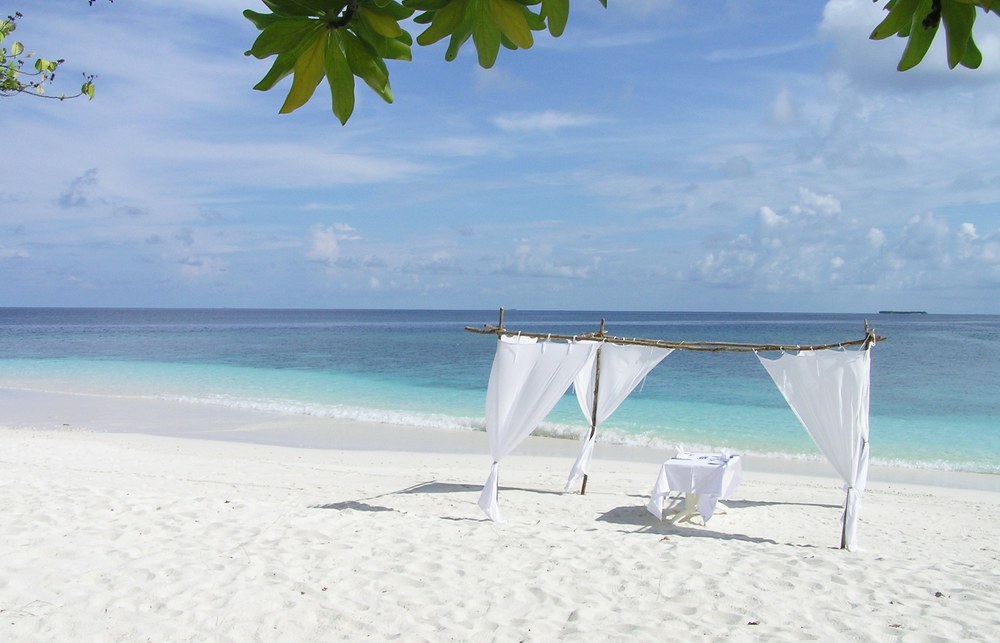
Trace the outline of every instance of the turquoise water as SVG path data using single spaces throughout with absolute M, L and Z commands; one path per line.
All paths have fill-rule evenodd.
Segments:
M 0 309 L 0 386 L 149 397 L 335 418 L 350 418 L 445 429 L 482 430 L 485 391 L 496 339 L 463 331 L 463 327 L 497 322 L 497 311 L 396 311 Z M 886 340 L 873 347 L 871 442 L 874 462 L 906 466 L 1000 473 L 1000 387 L 996 384 L 1000 351 L 1000 316 L 870 315 L 866 317 Z M 693 448 L 721 448 L 793 458 L 819 457 L 814 448 L 753 354 L 673 352 L 603 426 L 599 437 L 607 442 L 660 446 L 682 443 Z M 603 317 L 612 335 L 671 340 L 699 340 L 794 344 L 822 343 L 861 338 L 866 315 L 527 311 L 507 311 L 507 328 L 566 334 L 594 331 Z M 586 422 L 569 393 L 537 432 L 574 439 L 586 431 Z

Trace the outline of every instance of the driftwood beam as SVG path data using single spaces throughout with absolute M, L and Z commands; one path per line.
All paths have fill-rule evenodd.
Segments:
M 573 341 L 595 341 L 626 345 L 636 345 L 707 352 L 762 352 L 783 351 L 787 352 L 820 350 L 856 346 L 867 348 L 877 341 L 884 341 L 886 337 L 876 335 L 873 329 L 866 324 L 865 335 L 862 339 L 815 345 L 765 344 L 701 341 L 671 341 L 652 339 L 618 337 L 606 334 L 602 320 L 600 331 L 573 335 L 519 331 L 513 331 L 502 327 L 487 324 L 480 328 L 465 326 L 466 331 L 479 334 L 490 334 L 510 336 L 519 336 L 546 340 L 551 339 Z

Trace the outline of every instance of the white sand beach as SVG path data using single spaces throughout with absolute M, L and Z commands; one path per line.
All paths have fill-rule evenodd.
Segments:
M 671 454 L 598 445 L 587 496 L 560 493 L 577 446 L 573 441 L 533 439 L 502 463 L 499 497 L 506 524 L 488 522 L 475 503 L 490 466 L 485 435 L 363 425 L 158 401 L 0 390 L 0 639 L 7 641 L 556 641 L 715 640 L 1000 641 L 1000 499 L 994 476 L 945 476 L 910 472 L 910 480 L 877 469 L 863 499 L 858 553 L 838 550 L 842 487 L 819 462 L 795 469 L 766 461 L 748 462 L 737 495 L 707 525 L 658 522 L 644 508 L 661 460 Z M 279 445 L 300 438 L 306 449 Z

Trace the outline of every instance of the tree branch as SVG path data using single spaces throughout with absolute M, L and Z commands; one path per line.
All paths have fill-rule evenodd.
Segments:
M 359 3 L 359 0 L 348 0 L 342 11 L 337 18 L 328 20 L 328 27 L 331 29 L 337 29 L 345 27 L 353 18 L 357 11 Z

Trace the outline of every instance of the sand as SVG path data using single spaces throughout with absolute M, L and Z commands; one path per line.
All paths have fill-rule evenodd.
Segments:
M 557 440 L 534 440 L 502 463 L 500 501 L 506 523 L 490 523 L 475 504 L 490 463 L 484 435 L 360 425 L 147 400 L 0 390 L 0 641 L 377 641 L 896 640 L 913 641 L 1000 640 L 1000 492 L 875 479 L 863 500 L 858 553 L 838 550 L 842 487 L 820 467 L 807 464 L 816 475 L 770 471 L 781 467 L 749 461 L 736 496 L 706 525 L 658 521 L 644 509 L 663 454 L 598 446 L 587 496 L 561 493 L 576 444 Z M 282 446 L 280 436 L 291 435 L 311 448 Z M 996 476 L 972 477 L 976 486 L 991 488 Z

